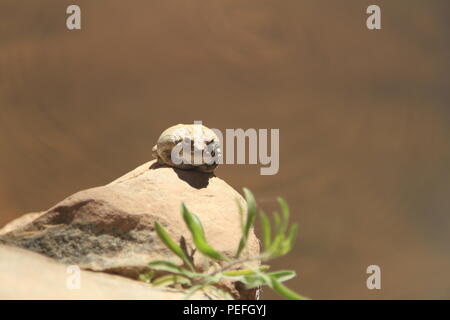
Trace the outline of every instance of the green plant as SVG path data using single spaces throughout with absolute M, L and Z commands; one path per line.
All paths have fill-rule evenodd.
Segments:
M 244 192 L 247 204 L 247 214 L 243 214 L 242 206 L 238 203 L 241 216 L 242 235 L 234 257 L 230 258 L 214 249 L 207 241 L 202 225 L 198 217 L 189 211 L 182 202 L 181 207 L 182 216 L 191 234 L 196 249 L 188 250 L 185 240 L 182 236 L 178 245 L 159 223 L 155 222 L 155 229 L 162 242 L 183 262 L 181 266 L 169 261 L 153 261 L 149 263 L 150 272 L 141 275 L 139 279 L 156 286 L 178 287 L 186 290 L 186 299 L 199 290 L 216 294 L 222 297 L 232 299 L 231 293 L 221 284 L 223 280 L 242 283 L 248 290 L 264 286 L 269 287 L 285 298 L 299 300 L 306 299 L 286 287 L 283 283 L 296 276 L 295 272 L 290 270 L 270 271 L 268 265 L 255 266 L 255 262 L 259 261 L 263 263 L 287 254 L 293 247 L 298 229 L 296 224 L 289 226 L 289 208 L 285 201 L 278 197 L 278 201 L 281 209 L 281 215 L 275 212 L 273 216 L 273 226 L 267 214 L 260 212 L 263 235 L 263 250 L 259 255 L 242 257 L 250 231 L 254 224 L 257 209 L 255 200 L 253 195 L 248 189 L 244 188 Z M 205 263 L 198 266 L 194 262 L 194 255 L 197 251 L 203 256 Z

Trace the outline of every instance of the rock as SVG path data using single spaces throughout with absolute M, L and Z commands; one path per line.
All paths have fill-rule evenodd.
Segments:
M 26 225 L 45 213 L 46 212 L 37 212 L 35 213 L 31 213 L 25 214 L 18 218 L 12 221 L 6 225 L 1 229 L 0 230 L 0 235 L 8 233 L 13 230 L 18 229 Z
M 160 166 L 152 160 L 107 185 L 81 191 L 67 198 L 45 212 L 23 217 L 7 225 L 0 233 L 0 243 L 12 245 L 34 251 L 45 255 L 65 264 L 77 265 L 84 269 L 114 273 L 134 278 L 147 269 L 148 261 L 166 259 L 178 262 L 178 258 L 162 245 L 153 228 L 155 220 L 163 225 L 177 242 L 183 235 L 190 245 L 190 234 L 181 218 L 180 205 L 183 201 L 191 211 L 198 215 L 203 224 L 208 241 L 216 248 L 230 257 L 234 254 L 240 239 L 240 216 L 236 201 L 240 202 L 245 210 L 245 202 L 241 195 L 225 182 L 212 174 Z M 244 254 L 258 255 L 259 251 L 259 243 L 252 230 L 248 240 L 248 250 Z
M 128 299 L 157 300 L 179 300 L 184 298 L 185 293 L 176 290 L 162 289 L 153 287 L 144 283 L 113 275 L 81 270 L 80 275 L 80 289 L 70 289 L 66 286 L 70 276 L 66 266 L 44 256 L 23 249 L 0 245 L 0 300 L 15 299 L 19 300 L 30 299 L 56 299 L 60 300 L 77 299 L 117 299 L 121 300 Z M 198 292 L 190 299 L 201 300 L 209 299 L 204 295 Z

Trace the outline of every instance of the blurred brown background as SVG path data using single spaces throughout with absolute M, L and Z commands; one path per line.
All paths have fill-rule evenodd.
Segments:
M 161 131 L 171 125 L 202 120 L 206 126 L 217 128 L 280 128 L 280 172 L 274 176 L 259 176 L 259 166 L 224 165 L 217 170 L 218 175 L 240 191 L 243 186 L 252 188 L 264 209 L 275 209 L 274 198 L 279 195 L 287 199 L 300 226 L 298 245 L 291 255 L 274 263 L 274 267 L 295 269 L 299 275 L 289 286 L 315 299 L 384 298 L 450 298 L 450 160 L 449 57 L 449 0 L 345 1 L 319 0 L 249 1 L 166 0 L 162 1 L 48 1 L 1 0 L 0 8 L 0 225 L 26 212 L 44 210 L 76 191 L 107 183 L 151 158 L 151 148 Z M 370 31 L 365 27 L 366 9 L 369 4 L 380 4 L 382 8 L 382 31 Z M 82 11 L 82 31 L 68 31 L 65 25 L 66 7 L 75 2 Z M 366 267 L 372 264 L 380 265 L 382 272 L 382 291 L 366 289 Z M 275 298 L 267 291 L 263 298 Z

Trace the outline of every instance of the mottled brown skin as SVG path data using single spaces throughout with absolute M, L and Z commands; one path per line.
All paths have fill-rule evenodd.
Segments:
M 211 174 L 218 165 L 217 163 L 213 163 L 209 164 L 204 162 L 197 164 L 194 163 L 193 158 L 194 150 L 199 150 L 204 152 L 209 148 L 213 157 L 220 154 L 220 142 L 218 138 L 212 130 L 202 125 L 191 125 L 178 124 L 167 129 L 161 134 L 156 144 L 152 149 L 152 154 L 157 160 L 160 165 L 164 165 L 185 170 L 194 170 Z M 183 139 L 187 143 L 191 143 L 192 148 L 191 157 L 191 163 L 183 163 L 177 164 L 172 161 L 172 151 L 174 147 L 183 142 Z

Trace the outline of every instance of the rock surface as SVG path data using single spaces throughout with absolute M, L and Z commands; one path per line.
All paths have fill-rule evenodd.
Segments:
M 203 224 L 208 241 L 216 248 L 230 257 L 234 254 L 240 238 L 240 217 L 236 199 L 245 207 L 245 202 L 239 193 L 222 180 L 212 174 L 162 167 L 151 161 L 139 167 L 107 185 L 78 192 L 62 201 L 43 213 L 36 213 L 24 216 L 7 225 L 0 233 L 0 243 L 16 246 L 43 254 L 65 264 L 75 264 L 84 269 L 114 273 L 133 278 L 145 270 L 149 261 L 159 259 L 178 260 L 160 241 L 153 228 L 155 220 L 161 223 L 177 242 L 183 235 L 190 244 L 190 235 L 181 217 L 180 205 L 183 201 L 189 209 L 198 215 Z M 257 255 L 259 251 L 259 243 L 252 230 L 249 237 L 247 254 Z
M 35 212 L 31 213 L 25 214 L 18 218 L 12 221 L 0 229 L 0 235 L 2 235 L 8 233 L 25 225 L 31 222 L 46 212 Z
M 80 270 L 80 289 L 69 289 L 67 283 L 73 274 L 68 273 L 66 266 L 44 256 L 18 248 L 0 245 L 0 300 L 15 299 L 23 300 L 28 299 L 60 299 L 64 300 L 75 299 L 110 299 L 177 300 L 184 299 L 185 293 L 173 290 L 155 288 L 144 283 L 109 274 Z M 191 299 L 202 300 L 209 298 L 199 293 L 194 295 Z

